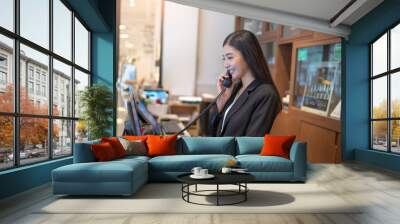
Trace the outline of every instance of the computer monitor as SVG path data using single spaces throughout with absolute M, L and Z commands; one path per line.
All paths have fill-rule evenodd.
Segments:
M 129 99 L 126 104 L 126 105 L 128 112 L 128 117 L 129 119 L 127 123 L 126 121 L 124 133 L 126 134 L 139 136 L 142 135 L 141 128 L 136 101 L 134 96 L 133 92 L 132 92 Z
M 169 95 L 167 90 L 159 89 L 145 89 L 143 92 L 143 97 L 147 99 L 149 99 L 153 101 L 157 101 L 162 104 L 164 104 L 168 103 L 168 99 Z
M 158 135 L 162 133 L 161 127 L 154 116 L 149 112 L 143 100 L 139 100 L 137 107 L 137 110 L 140 118 L 145 122 L 151 125 L 152 127 L 152 131 L 155 133 L 153 134 L 158 134 Z

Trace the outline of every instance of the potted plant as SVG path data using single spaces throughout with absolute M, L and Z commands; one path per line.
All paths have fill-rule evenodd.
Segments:
M 103 137 L 110 136 L 110 134 L 107 130 L 112 126 L 112 116 L 113 100 L 112 93 L 109 88 L 104 85 L 100 84 L 96 84 L 87 87 L 82 91 L 80 92 L 79 105 L 82 110 L 80 119 L 84 121 L 79 124 L 84 124 L 87 128 L 89 140 L 97 139 Z

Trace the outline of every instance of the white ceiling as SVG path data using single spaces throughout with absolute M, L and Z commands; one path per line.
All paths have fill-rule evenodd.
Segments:
M 341 14 L 335 21 L 331 21 L 338 12 L 348 4 L 352 0 L 168 0 L 174 2 L 196 7 L 234 15 L 291 26 L 340 36 L 347 37 L 350 33 L 350 26 L 382 2 L 384 0 L 355 0 L 350 7 Z
M 334 16 L 337 12 L 347 4 L 351 0 L 250 0 L 246 1 L 240 0 L 225 0 L 228 2 L 243 3 L 257 7 L 267 8 L 299 15 L 307 16 L 321 19 L 328 20 Z

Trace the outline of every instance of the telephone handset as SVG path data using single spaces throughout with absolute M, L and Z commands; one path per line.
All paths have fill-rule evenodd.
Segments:
M 222 85 L 227 88 L 230 88 L 232 84 L 232 76 L 229 70 L 227 70 L 227 73 L 226 73 L 228 77 L 229 78 L 225 78 L 223 81 Z

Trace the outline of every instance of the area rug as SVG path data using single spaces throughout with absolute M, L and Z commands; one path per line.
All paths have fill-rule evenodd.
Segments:
M 56 197 L 55 200 L 39 208 L 36 213 L 100 214 L 151 213 L 360 213 L 360 208 L 356 205 L 345 201 L 331 192 L 316 184 L 286 184 L 276 183 L 268 184 L 263 183 L 248 184 L 249 189 L 247 201 L 236 205 L 216 206 L 198 205 L 188 203 L 182 200 L 181 193 L 181 185 L 176 183 L 152 183 L 144 185 L 135 195 L 129 197 L 77 197 L 68 196 Z M 214 193 L 209 193 L 214 195 L 205 197 L 201 196 L 191 196 L 191 200 L 198 203 L 212 204 L 216 202 L 215 197 Z M 228 203 L 240 199 L 235 196 L 223 198 L 222 203 Z M 216 189 L 214 185 L 201 185 L 197 190 L 209 190 Z M 234 186 L 223 188 L 227 190 Z

